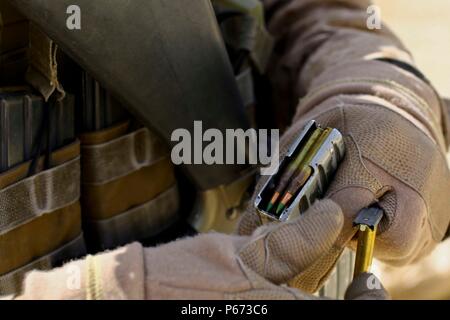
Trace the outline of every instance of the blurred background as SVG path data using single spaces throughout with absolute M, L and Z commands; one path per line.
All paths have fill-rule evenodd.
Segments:
M 414 56 L 419 68 L 431 81 L 443 97 L 450 97 L 450 1 L 440 0 L 373 0 L 381 9 L 382 19 L 400 38 Z M 375 272 L 381 279 L 383 283 L 388 289 L 394 299 L 450 299 L 450 239 L 440 245 L 431 255 L 419 263 L 403 268 L 397 268 L 387 267 L 378 262 L 375 266 Z
M 373 0 L 381 9 L 382 18 L 396 33 L 413 54 L 419 67 L 438 89 L 441 94 L 450 97 L 450 1 L 444 0 Z

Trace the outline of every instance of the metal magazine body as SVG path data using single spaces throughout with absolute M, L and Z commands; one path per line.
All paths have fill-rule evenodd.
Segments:
M 130 116 L 126 110 L 119 102 L 92 77 L 88 73 L 83 71 L 82 78 L 82 107 L 80 111 L 80 119 L 81 117 L 80 130 L 83 132 L 91 132 L 105 129 L 124 121 L 128 120 Z
M 45 103 L 43 97 L 33 93 L 31 89 L 27 87 L 12 87 L 0 89 L 0 172 L 4 172 L 13 167 L 31 159 L 33 156 L 33 149 L 37 141 L 40 129 L 44 116 L 44 107 Z M 72 142 L 75 138 L 74 118 L 75 106 L 75 99 L 73 95 L 67 94 L 64 100 L 56 102 L 51 112 L 50 149 L 54 150 Z
M 278 172 L 274 175 L 266 182 L 257 196 L 254 205 L 262 220 L 266 223 L 275 221 L 282 222 L 291 220 L 303 213 L 312 205 L 315 200 L 323 196 L 339 165 L 345 154 L 345 148 L 342 135 L 338 130 L 330 128 L 324 129 L 329 131 L 325 139 L 316 143 L 311 152 L 311 156 L 307 164 L 312 170 L 309 178 L 297 193 L 289 205 L 279 214 L 275 214 L 266 210 L 266 206 L 268 197 L 273 191 L 280 179 L 279 177 L 300 150 L 309 144 L 314 134 L 321 127 L 314 121 L 310 121 L 304 128 L 297 139 L 293 143 L 280 163 Z M 355 255 L 353 251 L 347 249 L 342 255 L 323 287 L 316 294 L 320 296 L 325 296 L 329 298 L 343 299 L 346 290 L 352 279 L 354 261 Z
M 268 194 L 273 190 L 279 176 L 293 158 L 294 154 L 302 148 L 310 138 L 313 131 L 320 127 L 315 121 L 311 121 L 305 127 L 298 138 L 289 149 L 280 164 L 278 172 L 270 178 L 261 190 L 256 199 L 254 204 L 257 211 L 264 221 L 288 221 L 298 216 L 307 210 L 316 199 L 321 197 L 325 192 L 329 183 L 333 177 L 335 172 L 345 153 L 344 141 L 341 133 L 335 129 L 331 129 L 328 135 L 314 152 L 311 160 L 307 165 L 312 169 L 312 173 L 306 182 L 290 203 L 280 214 L 265 211 L 265 206 Z

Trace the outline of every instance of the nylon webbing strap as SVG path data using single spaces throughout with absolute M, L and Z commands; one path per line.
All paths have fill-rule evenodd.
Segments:
M 42 94 L 47 102 L 54 92 L 55 94 L 56 92 L 58 100 L 64 98 L 65 92 L 58 80 L 57 67 L 57 61 L 56 57 L 57 51 L 57 45 L 49 38 L 34 24 L 30 22 L 29 35 L 30 39 L 29 54 L 30 64 L 26 76 L 26 80 L 36 89 Z
M 31 220 L 44 214 L 52 212 L 70 205 L 78 200 L 80 195 L 80 161 L 78 157 L 61 165 L 28 178 L 20 181 L 12 185 L 0 190 L 0 235 L 5 233 Z
M 86 252 L 86 250 L 83 235 L 81 234 L 73 240 L 49 254 L 37 259 L 26 265 L 9 273 L 0 276 L 0 296 L 5 295 L 16 294 L 20 292 L 22 288 L 22 282 L 26 273 L 36 269 L 41 270 L 48 270 L 64 261 L 74 258 L 83 256 Z
M 243 15 L 241 16 L 237 16 L 230 18 L 223 22 L 223 29 L 224 41 L 229 45 L 237 49 L 244 49 L 250 52 L 250 56 L 257 69 L 261 73 L 265 72 L 273 46 L 273 39 L 264 27 L 264 26 L 258 23 L 256 19 L 250 16 Z
M 177 214 L 179 207 L 179 198 L 177 184 L 150 201 L 139 206 L 131 209 L 112 218 L 103 220 L 87 221 L 87 229 L 91 237 L 93 237 L 102 249 L 112 248 L 136 240 L 141 240 L 154 235 L 169 225 L 177 219 Z
M 157 162 L 167 155 L 167 151 L 162 145 L 157 137 L 150 133 L 146 127 L 103 144 L 82 146 L 83 183 L 88 184 L 104 184 L 136 171 L 143 167 L 148 166 Z
M 255 104 L 255 100 L 254 87 L 253 78 L 251 70 L 251 68 L 247 68 L 242 72 L 236 76 L 237 85 L 241 95 L 244 106 L 250 106 Z
M 222 29 L 225 43 L 237 49 L 243 49 L 249 51 L 251 59 L 260 73 L 264 73 L 266 69 L 273 48 L 274 42 L 273 38 L 267 30 L 265 24 L 263 4 L 258 0 L 214 0 L 213 3 L 221 9 L 239 12 L 243 14 L 231 17 L 222 22 Z

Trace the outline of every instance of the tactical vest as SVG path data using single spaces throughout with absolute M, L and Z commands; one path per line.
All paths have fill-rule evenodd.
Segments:
M 171 162 L 169 149 L 156 134 L 142 125 L 95 79 L 65 56 L 49 38 L 4 1 L 0 0 L 1 27 L 0 62 L 0 133 L 0 295 L 19 292 L 24 274 L 33 269 L 49 269 L 71 259 L 138 240 L 144 242 L 156 238 L 181 220 L 198 232 L 214 231 L 233 232 L 254 177 L 252 173 L 228 185 L 184 196 L 192 186 L 180 181 L 179 176 Z M 252 126 L 257 126 L 254 77 L 265 73 L 274 42 L 265 28 L 263 6 L 258 0 L 213 0 L 213 4 L 244 107 Z M 342 296 L 351 275 L 351 255 L 341 260 L 343 266 L 335 272 L 330 285 L 325 287 L 322 293 L 335 297 Z M 178 236 L 188 233 L 187 227 L 173 233 Z
M 37 30 L 32 31 L 29 22 L 5 1 L 0 1 L 1 26 L 0 63 L 0 295 L 20 292 L 23 275 L 32 269 L 49 269 L 69 259 L 83 256 L 86 252 L 82 228 L 80 197 L 80 144 L 75 135 L 74 113 L 75 109 L 75 96 L 71 94 L 60 95 L 58 99 L 49 99 L 52 90 L 60 90 L 56 82 L 49 87 L 50 91 L 41 92 L 30 87 L 25 79 L 25 74 L 33 79 L 39 87 L 52 69 L 50 65 L 55 48 L 52 42 L 44 35 Z

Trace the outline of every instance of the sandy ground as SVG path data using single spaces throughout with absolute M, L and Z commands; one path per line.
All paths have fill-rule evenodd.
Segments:
M 437 88 L 440 94 L 450 98 L 450 1 L 444 0 L 374 0 L 375 3 L 380 6 L 382 18 L 390 28 L 394 30 L 413 54 L 418 65 Z
M 443 96 L 450 97 L 450 0 L 375 0 L 376 4 L 380 6 L 382 18 L 397 34 L 408 48 L 412 52 L 419 67 Z M 417 264 L 403 268 L 387 268 L 383 266 L 376 266 L 376 271 L 394 298 L 411 299 L 450 299 L 450 241 L 446 241 L 440 245 L 429 257 Z

